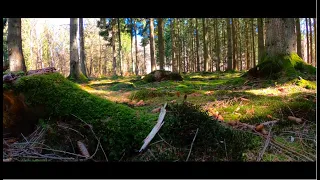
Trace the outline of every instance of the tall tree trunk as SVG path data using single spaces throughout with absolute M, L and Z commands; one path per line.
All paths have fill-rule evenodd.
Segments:
M 310 63 L 309 50 L 309 34 L 308 25 L 308 21 L 306 17 L 305 20 L 306 28 L 306 32 L 307 46 L 307 63 Z
M 115 30 L 116 21 L 115 23 L 116 19 L 114 18 L 112 18 L 112 42 L 111 41 L 112 45 L 112 52 L 113 56 L 112 67 L 112 72 L 114 76 L 117 75 L 116 68 L 116 57 L 117 55 L 115 42 L 116 36 L 116 28 Z
M 155 53 L 154 33 L 154 19 L 152 18 L 151 17 L 149 22 L 150 36 L 150 48 L 151 64 L 151 71 L 157 70 L 156 69 Z
M 133 44 L 132 46 L 133 42 L 133 28 L 134 30 L 133 25 L 133 18 L 130 18 L 130 29 L 131 43 L 131 65 L 132 63 L 131 72 L 133 75 L 134 71 L 134 65 L 133 50 Z
M 231 20 L 230 18 L 226 18 L 227 28 L 227 39 L 228 37 L 227 45 L 228 43 L 227 47 L 228 45 L 227 60 L 227 69 L 225 70 L 232 70 L 232 44 L 231 37 L 232 39 L 231 32 L 231 27 L 230 23 L 231 24 L 230 20 Z
M 238 27 L 239 31 L 237 32 L 239 32 L 238 36 L 239 42 L 239 54 L 238 59 L 239 57 L 239 64 L 238 62 L 239 66 L 239 70 L 242 71 L 242 46 L 241 41 L 242 43 L 241 38 L 241 33 L 242 35 L 240 21 L 239 19 L 238 23 Z
M 251 28 L 252 26 L 252 42 L 253 56 L 251 57 L 253 57 L 252 61 L 253 59 L 253 65 L 252 63 L 253 67 L 256 66 L 256 61 L 255 57 L 256 59 L 255 52 L 255 43 L 254 39 L 255 33 L 254 22 L 254 18 L 252 18 L 251 24 L 252 22 L 251 26 L 252 24 Z
M 176 19 L 172 18 L 171 25 L 171 36 L 172 52 L 172 70 L 173 72 L 177 72 L 177 67 L 176 52 L 175 41 L 176 43 L 175 32 L 175 20 Z
M 296 31 L 297 33 L 296 32 L 297 36 L 297 54 L 302 58 L 303 58 L 302 55 L 301 40 L 301 33 L 300 22 L 299 18 L 295 18 Z
M 295 52 L 296 45 L 295 24 L 294 19 L 292 18 L 271 18 L 266 20 L 266 52 L 268 56 L 274 56 L 288 54 L 288 55 L 293 52 Z
M 258 24 L 258 62 L 261 62 L 262 55 L 264 54 L 264 41 L 263 30 L 264 32 L 263 28 L 264 30 L 263 25 L 263 18 L 257 18 Z
M 77 37 L 78 19 L 79 18 L 70 18 L 70 71 L 69 78 L 77 80 L 81 79 L 80 78 L 80 74 L 81 74 L 80 70 L 79 57 L 78 50 Z
M 236 70 L 236 38 L 234 37 L 236 37 L 235 33 L 236 35 L 235 30 L 235 20 L 236 19 L 232 18 L 232 42 L 233 48 L 232 46 L 233 54 L 232 52 L 233 62 L 232 60 L 233 65 L 232 69 L 235 70 Z
M 206 20 L 205 18 L 202 18 L 203 32 L 203 39 L 204 55 L 204 71 L 208 71 L 208 56 L 207 41 L 208 37 L 207 33 Z
M 216 71 L 220 71 L 220 39 L 218 27 L 218 19 L 214 20 L 216 21 L 215 27 L 216 37 L 217 45 L 216 49 L 217 59 Z
M 21 18 L 8 18 L 8 35 L 7 39 L 8 43 L 8 52 L 9 58 L 8 56 L 9 61 L 10 71 L 22 71 L 26 72 L 26 67 L 23 53 L 22 48 L 21 28 Z
M 245 34 L 246 38 L 245 36 L 246 40 L 246 69 L 249 70 L 250 68 L 250 60 L 249 47 L 250 49 L 249 44 L 249 30 L 248 19 L 246 19 L 245 25 L 246 27 Z
M 138 64 L 139 63 L 138 56 L 138 49 L 137 34 L 137 26 L 135 21 L 134 23 L 134 30 L 135 34 L 134 32 L 135 36 L 135 52 L 136 56 L 135 69 L 135 75 L 138 75 L 139 71 Z
M 81 71 L 84 75 L 84 76 L 88 77 L 86 71 L 86 59 L 84 43 L 84 35 L 83 22 L 83 18 L 79 18 L 79 27 L 80 49 L 80 57 Z
M 314 50 L 315 48 L 314 61 L 314 65 L 316 68 L 317 56 L 317 48 L 316 43 L 317 45 L 316 37 L 317 39 L 317 33 L 316 28 L 317 30 L 316 25 L 317 27 L 316 18 L 313 18 L 314 28 L 314 42 L 315 46 Z
M 121 76 L 123 76 L 123 69 L 122 65 L 123 67 L 122 58 L 122 52 L 121 37 L 121 29 L 120 22 L 120 18 L 117 19 L 118 25 L 118 31 L 119 47 L 119 52 L 118 50 L 119 56 L 119 64 L 120 62 L 119 67 Z
M 198 21 L 196 17 L 196 52 L 197 60 L 196 58 L 197 64 L 197 71 L 200 71 L 200 64 L 199 49 L 199 40 L 198 25 Z
M 307 18 L 309 19 L 310 34 L 310 41 L 309 39 L 310 45 L 310 63 L 312 66 L 313 62 L 313 49 L 312 46 L 313 48 L 313 44 L 312 41 L 313 43 L 312 36 L 312 31 L 311 18 Z
M 146 74 L 146 53 L 145 46 L 143 46 L 144 56 L 143 54 L 144 58 L 144 69 L 143 67 L 144 71 L 143 69 L 143 74 Z
M 162 18 L 158 18 L 158 31 L 159 47 L 159 58 L 160 70 L 163 70 L 164 68 L 164 42 L 163 33 L 164 23 Z

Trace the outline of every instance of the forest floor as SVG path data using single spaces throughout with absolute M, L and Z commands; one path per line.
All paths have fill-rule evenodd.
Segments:
M 277 80 L 253 79 L 242 77 L 240 72 L 222 73 L 193 73 L 183 74 L 184 81 L 167 81 L 147 83 L 143 80 L 143 76 L 95 78 L 84 84 L 76 84 L 83 90 L 107 100 L 128 106 L 138 113 L 151 115 L 155 122 L 164 103 L 171 105 L 177 104 L 176 109 L 168 108 L 164 120 L 165 124 L 160 130 L 143 153 L 137 153 L 135 148 L 133 155 L 125 156 L 127 151 L 119 152 L 124 154 L 116 161 L 232 161 L 236 160 L 249 161 L 316 161 L 316 81 L 310 81 L 302 79 L 287 80 L 283 77 Z M 77 154 L 71 141 L 78 141 L 62 133 L 59 137 L 59 143 L 72 144 L 73 153 L 60 150 L 46 149 L 58 153 L 67 155 L 62 157 L 54 156 L 57 160 L 72 160 L 68 156 L 84 157 Z M 31 141 L 40 139 L 44 132 L 42 127 L 49 127 L 41 120 L 37 130 L 28 137 L 23 137 L 22 142 L 16 143 L 15 147 L 30 145 Z M 215 121 L 221 124 L 246 133 L 251 133 L 254 137 L 236 134 L 213 124 L 201 122 L 208 119 L 195 111 L 198 110 L 205 113 L 211 117 L 210 121 Z M 76 129 L 79 125 L 71 126 L 64 123 L 49 124 L 64 130 L 68 129 L 76 135 L 82 138 L 91 132 L 87 129 Z M 91 129 L 99 144 L 88 147 L 89 151 L 95 151 L 91 158 L 96 154 L 100 141 Z M 196 110 L 181 105 L 190 104 L 197 106 Z M 181 126 L 184 118 L 188 121 Z M 103 152 L 99 159 L 107 155 Z M 45 160 L 47 157 L 38 153 Z M 37 143 L 43 145 L 44 140 Z M 173 142 L 182 140 L 180 144 Z M 248 141 L 248 137 L 255 140 Z M 152 131 L 147 128 L 147 132 Z M 175 131 L 179 131 L 178 135 Z
M 99 78 L 93 79 L 87 84 L 81 85 L 82 89 L 106 99 L 119 103 L 125 104 L 139 111 L 143 111 L 146 113 L 158 113 L 160 108 L 165 102 L 172 103 L 183 103 L 184 100 L 188 102 L 199 106 L 211 116 L 229 124 L 236 121 L 253 125 L 274 120 L 282 120 L 280 124 L 274 126 L 272 131 L 269 124 L 265 129 L 271 132 L 275 142 L 270 145 L 263 142 L 256 148 L 244 154 L 246 161 L 255 161 L 265 148 L 261 161 L 294 161 L 315 160 L 316 152 L 316 86 L 315 81 L 295 80 L 287 82 L 281 79 L 277 81 L 269 80 L 250 79 L 241 77 L 241 73 L 192 73 L 183 75 L 184 81 L 167 81 L 150 83 L 146 83 L 138 77 Z M 292 122 L 289 116 L 297 118 L 297 122 Z M 149 155 L 151 160 L 157 159 L 153 154 Z

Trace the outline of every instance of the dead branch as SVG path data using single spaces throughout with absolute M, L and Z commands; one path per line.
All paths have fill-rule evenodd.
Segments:
M 187 158 L 186 161 L 187 162 L 190 156 L 192 150 L 193 144 L 195 140 L 198 133 L 199 128 L 197 128 L 195 135 L 191 144 L 191 147 Z

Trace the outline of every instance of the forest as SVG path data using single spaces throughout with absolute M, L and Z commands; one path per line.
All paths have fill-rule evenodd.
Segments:
M 168 161 L 175 162 L 198 161 L 240 161 L 247 162 L 258 161 L 267 162 L 290 161 L 316 161 L 316 115 L 317 25 L 316 18 L 59 18 L 3 18 L 3 162 L 47 161 L 91 161 L 95 162 Z

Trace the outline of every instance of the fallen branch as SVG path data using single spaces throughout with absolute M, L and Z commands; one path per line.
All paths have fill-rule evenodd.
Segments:
M 197 128 L 197 130 L 193 139 L 192 144 L 191 142 L 191 147 L 187 158 L 186 161 L 188 161 L 189 157 L 190 157 L 193 145 L 194 142 L 198 133 L 198 129 L 200 128 Z

